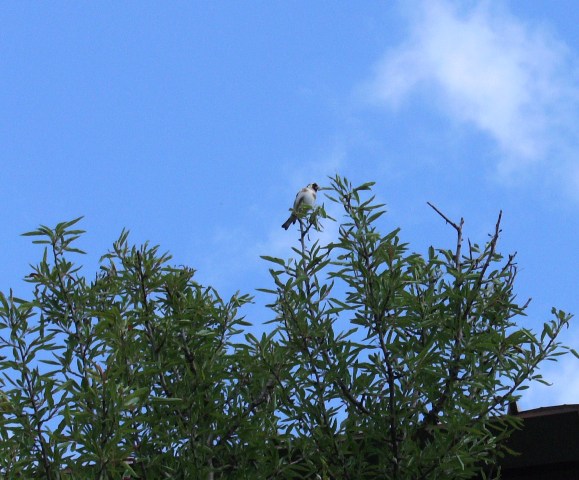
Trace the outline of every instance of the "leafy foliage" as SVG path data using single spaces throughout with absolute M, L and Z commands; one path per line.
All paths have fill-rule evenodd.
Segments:
M 463 253 L 462 222 L 454 223 L 433 207 L 458 234 L 454 249 L 430 249 L 426 255 L 411 253 L 396 231 L 381 235 L 377 226 L 384 211 L 371 195 L 372 183 L 356 187 L 338 176 L 331 180 L 329 200 L 342 206 L 344 213 L 336 240 L 326 244 L 310 239 L 325 221 L 332 221 L 322 206 L 299 214 L 300 237 L 291 260 L 263 257 L 271 266 L 270 307 L 275 314 L 270 331 L 258 335 L 237 311 L 252 299 L 240 293 L 225 301 L 214 289 L 198 285 L 190 268 L 169 266 L 170 256 L 147 244 L 130 247 L 126 230 L 102 259 L 99 273 L 89 281 L 70 257 L 82 253 L 74 244 L 83 232 L 75 227 L 79 219 L 26 233 L 46 249 L 27 280 L 34 286 L 30 301 L 0 293 L 0 353 L 1 379 L 0 472 L 3 478 L 155 478 L 324 478 L 357 479 L 470 478 L 482 470 L 488 474 L 503 451 L 501 444 L 518 422 L 505 411 L 531 381 L 542 381 L 537 366 L 570 350 L 556 340 L 568 323 L 571 316 L 556 310 L 539 335 L 519 326 L 527 305 L 515 302 L 514 286 L 517 270 L 513 255 L 503 258 L 497 251 L 501 220 L 485 246 L 469 244 Z

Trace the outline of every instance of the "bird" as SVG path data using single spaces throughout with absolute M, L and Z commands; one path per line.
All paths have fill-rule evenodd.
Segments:
M 297 218 L 296 212 L 298 212 L 302 205 L 307 205 L 311 207 L 315 203 L 317 192 L 320 188 L 317 183 L 311 183 L 305 187 L 300 190 L 297 194 L 292 208 L 292 212 L 288 219 L 282 224 L 282 228 L 286 230 L 290 227 L 289 226 L 295 223 L 298 217 Z

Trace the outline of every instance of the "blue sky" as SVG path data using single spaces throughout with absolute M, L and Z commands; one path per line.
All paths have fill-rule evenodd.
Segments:
M 1 290 L 27 291 L 21 280 L 42 252 L 19 235 L 41 224 L 52 225 L 84 214 L 82 225 L 88 232 L 79 245 L 90 253 L 83 260 L 88 275 L 125 226 L 136 244 L 149 240 L 174 254 L 174 261 L 198 269 L 198 281 L 215 286 L 223 295 L 268 286 L 267 267 L 258 255 L 289 256 L 297 234 L 280 229 L 296 191 L 309 182 L 327 183 L 327 176 L 339 173 L 355 183 L 377 181 L 376 193 L 390 211 L 384 221 L 384 229 L 402 228 L 402 237 L 418 252 L 430 245 L 451 246 L 454 234 L 425 203 L 430 200 L 453 219 L 466 218 L 465 234 L 475 242 L 484 242 L 494 225 L 499 210 L 504 210 L 502 253 L 517 251 L 521 270 L 517 290 L 521 299 L 533 298 L 526 325 L 538 327 L 554 307 L 579 313 L 579 37 L 576 33 L 579 15 L 575 1 L 453 1 L 301 2 L 3 2 L 0 6 L 0 160 L 2 168 Z M 520 403 L 523 408 L 579 402 L 578 363 L 569 357 L 542 370 L 554 386 L 531 388 Z M 261 296 L 246 313 L 256 325 L 270 318 Z M 578 323 L 565 333 L 566 344 L 579 348 Z

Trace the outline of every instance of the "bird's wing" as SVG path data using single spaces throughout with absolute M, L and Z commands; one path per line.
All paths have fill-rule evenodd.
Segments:
M 304 197 L 307 192 L 307 188 L 302 188 L 297 194 L 294 203 L 293 209 L 296 210 L 297 210 L 303 201 L 304 199 Z

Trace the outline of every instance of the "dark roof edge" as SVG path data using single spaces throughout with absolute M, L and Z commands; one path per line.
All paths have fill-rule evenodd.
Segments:
M 579 404 L 564 404 L 562 405 L 543 407 L 522 411 L 518 411 L 514 414 L 518 417 L 523 418 L 529 418 L 545 416 L 566 413 L 571 413 L 576 412 L 579 416 Z

